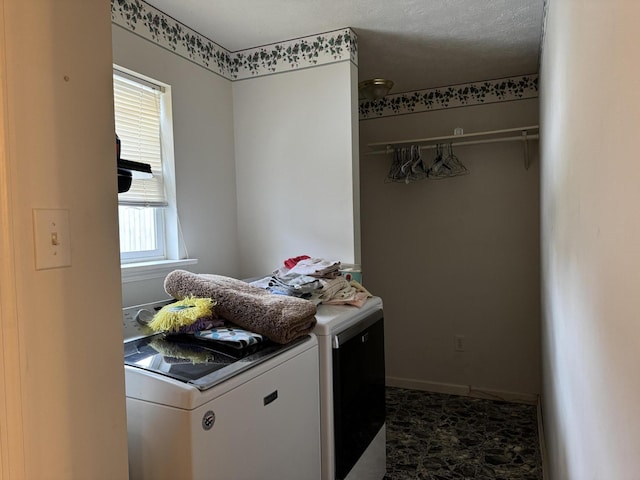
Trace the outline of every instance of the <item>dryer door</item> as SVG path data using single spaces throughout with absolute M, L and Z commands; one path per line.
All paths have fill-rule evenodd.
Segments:
M 333 353 L 334 427 L 335 435 L 336 480 L 344 479 L 348 474 L 384 424 L 386 414 L 385 397 L 384 329 L 383 312 L 379 310 L 334 338 Z

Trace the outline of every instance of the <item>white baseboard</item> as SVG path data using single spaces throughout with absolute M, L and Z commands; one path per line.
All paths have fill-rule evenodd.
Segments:
M 544 427 L 542 405 L 541 398 L 539 398 L 537 405 L 538 434 L 542 469 L 542 480 L 546 479 L 545 478 L 545 472 L 548 471 L 546 445 L 544 431 Z
M 498 400 L 533 405 L 539 405 L 539 395 L 536 394 L 511 392 L 487 389 L 464 385 L 450 384 L 387 376 L 386 381 L 387 386 L 404 388 L 424 391 L 436 393 L 440 393 L 494 400 Z

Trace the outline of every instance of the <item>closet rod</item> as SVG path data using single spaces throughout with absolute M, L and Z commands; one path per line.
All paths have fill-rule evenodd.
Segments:
M 524 148 L 524 166 L 527 171 L 530 166 L 530 161 L 528 140 L 534 140 L 539 138 L 539 134 L 528 135 L 526 131 L 522 131 L 521 137 L 514 137 L 516 136 L 499 138 L 473 140 L 457 142 L 443 142 L 441 143 L 451 144 L 451 146 L 461 146 L 482 144 L 502 142 L 513 141 L 519 141 L 523 142 Z M 388 144 L 386 150 L 380 150 L 363 154 L 365 155 L 371 155 L 388 154 L 393 153 L 394 149 L 395 148 Z M 431 144 L 427 145 L 422 145 L 418 147 L 421 149 L 435 149 L 438 144 Z
M 529 135 L 518 137 L 511 137 L 490 139 L 478 140 L 473 140 L 458 142 L 439 142 L 442 144 L 450 144 L 453 146 L 460 146 L 481 144 L 511 141 L 522 141 L 538 139 L 539 135 L 535 134 L 533 135 Z M 388 147 L 384 150 L 380 150 L 372 152 L 367 152 L 363 155 L 371 155 L 388 154 L 393 153 L 394 149 L 390 144 L 386 144 Z M 420 145 L 420 149 L 435 149 L 438 144 L 431 144 L 429 145 Z
M 528 134 L 528 132 L 539 131 L 539 125 L 532 125 L 534 126 L 529 126 L 505 129 L 470 133 L 458 135 L 452 135 L 437 137 L 387 142 L 381 142 L 368 144 L 367 146 L 371 148 L 380 147 L 387 147 L 397 145 L 407 146 L 412 144 L 427 143 L 451 143 L 446 140 L 477 137 L 501 135 L 517 133 Z M 513 137 L 517 139 L 521 137 Z M 533 139 L 533 136 L 528 137 Z

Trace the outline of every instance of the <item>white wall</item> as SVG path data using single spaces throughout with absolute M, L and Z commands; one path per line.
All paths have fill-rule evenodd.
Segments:
M 392 160 L 391 155 L 367 155 L 371 143 L 451 135 L 455 127 L 463 127 L 466 133 L 538 124 L 538 100 L 530 99 L 494 104 L 445 109 L 422 113 L 363 120 L 360 125 L 362 254 L 363 281 L 366 287 L 385 301 L 387 379 L 390 384 L 421 389 L 466 393 L 469 388 L 509 393 L 526 400 L 535 399 L 540 390 L 539 216 L 539 166 L 536 141 L 531 142 L 532 164 L 529 170 L 524 169 L 523 148 L 520 142 L 457 147 L 454 152 L 470 171 L 470 175 L 442 180 L 426 180 L 409 184 L 385 182 Z M 454 352 L 454 335 L 463 335 L 466 352 Z M 428 161 L 435 156 L 434 150 L 424 150 L 423 154 Z
M 640 468 L 640 379 L 637 374 L 640 345 L 640 295 L 640 215 L 640 164 L 635 156 L 640 147 L 640 67 L 634 56 L 640 39 L 640 3 L 626 0 L 597 1 L 571 0 L 552 0 L 550 4 L 541 75 L 542 169 L 543 323 L 544 379 L 543 391 L 544 423 L 549 465 L 547 478 L 561 480 L 606 479 L 637 479 Z
M 231 82 L 118 26 L 113 24 L 113 59 L 114 63 L 170 85 L 172 93 L 177 202 L 180 222 L 189 256 L 198 259 L 198 264 L 187 269 L 198 272 L 235 276 L 239 273 L 236 216 L 236 196 L 233 136 L 233 111 Z M 165 298 L 162 278 L 123 284 L 124 307 Z
M 78 0 L 66 2 L 1 0 L 0 7 L 2 41 L 0 49 L 0 93 L 2 97 L 0 175 L 1 250 L 0 275 L 2 400 L 0 404 L 1 478 L 22 479 L 127 479 L 126 425 L 122 347 L 120 278 L 117 226 L 117 187 L 114 153 L 114 130 L 111 69 L 111 35 L 109 2 Z M 65 209 L 69 211 L 71 267 L 35 271 L 32 212 L 36 208 Z
M 234 122 L 238 208 L 238 234 L 240 253 L 240 274 L 245 277 L 269 274 L 287 258 L 302 254 L 354 263 L 358 251 L 357 238 L 357 172 L 353 166 L 358 153 L 354 149 L 353 137 L 358 135 L 353 117 L 356 110 L 357 93 L 356 88 L 357 68 L 348 61 L 318 67 L 234 82 L 233 87 Z

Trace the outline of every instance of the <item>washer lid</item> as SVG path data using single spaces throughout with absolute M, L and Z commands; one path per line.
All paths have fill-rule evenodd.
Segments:
M 216 342 L 200 341 L 189 335 L 172 335 L 158 334 L 124 343 L 124 364 L 130 366 L 154 372 L 192 385 L 202 391 L 210 388 L 226 379 L 270 358 L 279 353 L 292 347 L 305 340 L 307 336 L 285 345 L 281 345 L 268 341 L 239 350 L 227 347 Z

